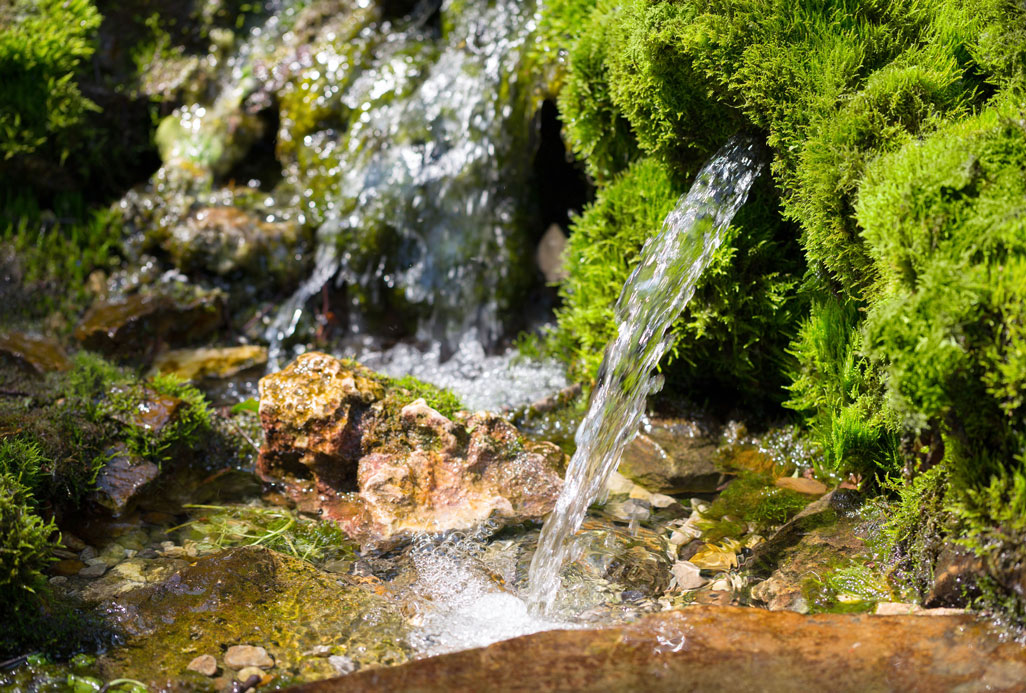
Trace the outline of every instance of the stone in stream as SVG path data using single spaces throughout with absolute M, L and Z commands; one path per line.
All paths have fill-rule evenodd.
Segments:
M 181 378 L 194 381 L 204 378 L 229 378 L 245 370 L 266 364 L 267 358 L 267 347 L 252 345 L 243 345 L 234 347 L 186 349 L 171 350 L 158 355 L 154 360 L 152 367 L 153 372 L 164 374 L 173 374 Z
M 187 273 L 202 271 L 223 275 L 244 271 L 247 277 L 258 283 L 275 280 L 282 284 L 299 279 L 306 268 L 294 258 L 303 256 L 307 245 L 301 226 L 293 221 L 268 221 L 250 212 L 231 206 L 201 207 L 172 228 L 160 244 L 169 255 L 176 267 Z
M 1017 693 L 1026 679 L 1026 647 L 969 616 L 884 616 L 835 614 L 811 616 L 744 608 L 695 606 L 688 609 L 649 615 L 634 623 L 604 629 L 548 631 L 496 643 L 490 646 L 415 661 L 398 667 L 353 673 L 343 678 L 306 684 L 291 690 L 298 693 L 405 691 L 459 693 L 485 690 L 532 693 L 579 691 L 674 693 L 680 691 L 789 693 L 799 690 L 849 692 L 917 691 L 927 693 L 959 690 Z
M 160 475 L 160 468 L 155 464 L 129 452 L 124 445 L 119 443 L 109 451 L 108 460 L 100 470 L 96 479 L 96 488 L 90 495 L 96 502 L 109 510 L 116 517 L 123 514 L 141 491 Z
M 75 336 L 86 348 L 110 354 L 137 355 L 152 350 L 155 343 L 183 344 L 205 337 L 218 328 L 223 322 L 223 296 L 220 292 L 199 293 L 188 300 L 157 292 L 136 294 L 117 300 L 97 302 L 89 309 L 75 330 Z
M 187 670 L 195 671 L 205 676 L 212 677 L 216 675 L 217 671 L 217 664 L 216 660 L 212 655 L 204 654 L 196 657 L 187 665 Z
M 282 484 L 285 492 L 304 512 L 318 512 L 337 521 L 352 538 L 367 546 L 388 546 L 413 534 L 472 528 L 490 519 L 503 524 L 541 518 L 552 509 L 563 483 L 558 471 L 564 463 L 564 453 L 553 444 L 526 442 L 512 425 L 495 414 L 459 412 L 450 419 L 401 388 L 356 363 L 314 352 L 301 356 L 282 371 L 260 380 L 260 415 L 265 437 L 257 467 L 264 479 Z
M 730 477 L 717 464 L 717 439 L 708 432 L 709 426 L 703 422 L 680 419 L 661 419 L 655 418 L 650 420 L 625 450 L 618 469 L 620 473 L 651 491 L 659 493 L 711 493 L 717 491 Z
M 265 648 L 259 646 L 245 645 L 236 645 L 228 648 L 224 655 L 224 662 L 227 667 L 240 670 L 250 667 L 265 668 L 270 668 L 274 667 L 274 660 L 267 652 Z

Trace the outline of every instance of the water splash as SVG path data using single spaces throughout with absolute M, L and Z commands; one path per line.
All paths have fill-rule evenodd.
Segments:
M 543 613 L 551 611 L 560 587 L 560 571 L 567 558 L 570 537 L 579 529 L 589 505 L 594 501 L 619 462 L 623 450 L 636 433 L 649 395 L 661 388 L 662 378 L 652 373 L 670 345 L 667 330 L 692 298 L 698 280 L 722 241 L 725 230 L 741 206 L 763 165 L 758 143 L 746 137 L 735 137 L 722 147 L 699 172 L 692 187 L 663 222 L 662 230 L 648 241 L 642 251 L 641 260 L 625 284 L 616 306 L 617 336 L 606 348 L 591 406 L 576 435 L 577 449 L 568 468 L 564 489 L 542 531 L 529 571 L 529 603 Z
M 475 532 L 462 533 L 456 532 L 441 536 L 422 536 L 416 539 L 412 556 L 418 577 L 411 590 L 417 597 L 417 613 L 412 620 L 417 624 L 409 638 L 411 647 L 421 656 L 431 656 L 489 645 L 498 641 L 551 629 L 579 627 L 569 623 L 532 615 L 527 605 L 512 589 L 516 568 L 515 551 L 505 551 L 506 564 L 489 568 L 483 559 L 484 541 L 494 527 L 486 526 Z

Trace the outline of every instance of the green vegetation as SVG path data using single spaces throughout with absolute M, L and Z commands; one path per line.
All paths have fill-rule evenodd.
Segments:
M 808 497 L 791 490 L 775 486 L 771 475 L 745 471 L 732 481 L 703 514 L 703 539 L 713 543 L 725 537 L 736 537 L 745 533 L 749 524 L 753 525 L 758 533 L 783 524 L 807 506 L 810 501 Z
M 663 366 L 672 390 L 715 382 L 734 391 L 779 397 L 781 384 L 823 450 L 822 472 L 883 480 L 901 500 L 894 527 L 911 562 L 927 567 L 938 555 L 918 548 L 916 536 L 964 543 L 982 558 L 996 594 L 1012 594 L 1012 572 L 1026 528 L 1026 327 L 1025 129 L 1024 120 L 1026 10 L 1005 0 L 912 2 L 715 0 L 599 2 L 563 0 L 547 4 L 539 33 L 546 55 L 562 57 L 559 102 L 568 143 L 598 187 L 595 202 L 572 224 L 566 280 L 553 351 L 566 357 L 581 378 L 593 374 L 612 330 L 611 308 L 644 240 L 651 236 L 702 160 L 736 131 L 757 131 L 772 148 L 771 177 L 746 205 L 685 315 L 675 326 L 674 352 Z
M 196 517 L 181 528 L 183 539 L 196 541 L 199 549 L 223 549 L 239 546 L 263 546 L 308 561 L 318 563 L 333 559 L 355 559 L 355 547 L 335 521 L 320 521 L 306 518 L 286 509 L 239 505 L 225 506 L 201 505 L 185 505 Z
M 401 378 L 385 378 L 385 386 L 393 390 L 391 394 L 399 401 L 399 406 L 403 406 L 422 397 L 428 405 L 446 417 L 452 419 L 458 411 L 465 409 L 458 396 L 449 390 L 435 386 L 409 375 Z

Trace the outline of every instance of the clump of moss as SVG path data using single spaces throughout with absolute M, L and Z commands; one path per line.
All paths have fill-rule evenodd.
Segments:
M 773 393 L 782 381 L 780 374 L 789 357 L 784 349 L 804 302 L 799 290 L 802 268 L 787 227 L 772 211 L 773 196 L 767 181 L 757 186 L 752 203 L 743 208 L 728 231 L 723 244 L 699 282 L 695 297 L 672 328 L 676 336 L 663 370 L 671 387 L 715 384 L 746 392 Z M 614 308 L 623 285 L 638 260 L 644 241 L 658 232 L 667 213 L 674 208 L 682 188 L 676 178 L 655 158 L 641 159 L 600 191 L 595 203 L 573 221 L 567 252 L 568 278 L 560 288 L 563 304 L 556 314 L 559 323 L 554 350 L 568 354 L 577 378 L 591 378 L 597 370 L 605 347 L 616 331 Z
M 766 474 L 744 471 L 730 483 L 702 515 L 709 525 L 703 528 L 703 538 L 708 541 L 716 541 L 725 536 L 738 536 L 747 530 L 748 525 L 753 525 L 758 533 L 786 522 L 808 505 L 810 499 L 794 491 L 773 485 L 773 477 Z
M 42 588 L 45 582 L 42 571 L 52 560 L 51 550 L 54 545 L 51 540 L 57 529 L 52 520 L 44 521 L 37 512 L 34 493 L 42 473 L 43 460 L 39 447 L 22 439 L 5 439 L 0 442 L 0 557 L 2 557 L 0 573 L 0 603 L 15 609 Z
M 869 475 L 880 469 L 895 472 L 900 467 L 898 450 L 900 426 L 888 412 L 883 403 L 883 385 L 878 371 L 862 353 L 857 308 L 853 303 L 827 299 L 814 305 L 810 317 L 805 320 L 791 348 L 796 360 L 796 368 L 789 386 L 791 397 L 785 405 L 805 414 L 812 432 L 824 453 L 818 461 L 821 473 L 852 472 Z
M 435 386 L 418 379 L 410 374 L 399 378 L 385 378 L 385 386 L 392 389 L 391 395 L 398 400 L 400 407 L 422 397 L 428 405 L 446 417 L 452 419 L 458 411 L 464 410 L 465 408 L 458 396 L 449 390 Z

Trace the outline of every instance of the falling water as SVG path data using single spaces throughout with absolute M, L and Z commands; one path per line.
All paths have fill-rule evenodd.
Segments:
M 623 450 L 636 433 L 648 396 L 661 388 L 661 377 L 652 374 L 671 342 L 665 333 L 694 295 L 696 284 L 722 240 L 725 230 L 744 201 L 762 166 L 758 143 L 746 137 L 734 137 L 700 170 L 692 187 L 663 222 L 662 230 L 645 244 L 639 264 L 628 279 L 616 304 L 617 336 L 607 347 L 590 409 L 576 433 L 577 450 L 570 463 L 563 492 L 543 528 L 529 571 L 529 603 L 540 612 L 551 612 L 560 586 L 559 573 L 567 557 L 570 537 L 579 529 L 589 505 L 594 501 L 619 462 Z
M 535 23 L 534 3 L 511 0 L 472 4 L 444 0 L 440 6 L 445 28 L 441 40 L 415 19 L 401 30 L 385 24 L 367 26 L 353 57 L 319 57 L 309 69 L 312 88 L 332 96 L 350 116 L 346 130 L 326 129 L 297 139 L 294 145 L 303 170 L 286 165 L 286 177 L 295 177 L 299 188 L 312 188 L 327 181 L 329 190 L 322 200 L 297 199 L 297 205 L 313 208 L 322 219 L 314 272 L 278 313 L 266 331 L 273 363 L 282 353 L 282 345 L 294 332 L 305 303 L 340 270 L 346 283 L 360 286 L 372 306 L 384 303 L 377 294 L 386 293 L 419 312 L 418 339 L 454 346 L 470 332 L 487 347 L 495 343 L 503 331 L 501 316 L 515 294 L 526 253 L 522 199 L 530 164 L 530 148 L 526 146 L 526 85 L 518 85 L 518 68 Z M 284 121 L 281 137 L 289 137 Z

